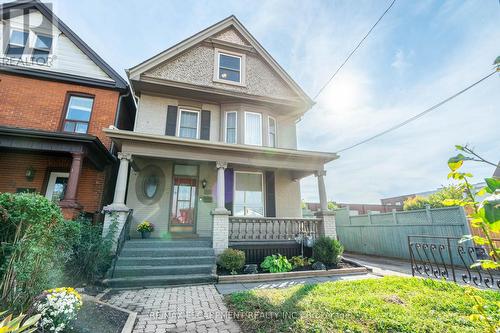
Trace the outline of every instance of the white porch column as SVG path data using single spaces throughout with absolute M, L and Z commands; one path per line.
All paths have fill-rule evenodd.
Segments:
M 128 175 L 129 167 L 129 163 L 131 162 L 132 158 L 131 154 L 119 152 L 118 154 L 118 158 L 120 162 L 117 178 L 115 189 L 113 204 L 111 205 L 118 207 L 125 206 L 125 196 L 126 192 Z
M 326 171 L 324 170 L 321 170 L 317 171 L 315 175 L 316 175 L 318 183 L 318 187 L 320 204 L 321 211 L 327 211 L 328 209 L 328 205 L 325 185 L 324 176 L 326 176 Z
M 324 177 L 326 176 L 326 170 L 320 170 L 316 172 L 316 176 L 318 180 L 318 187 L 320 203 L 320 211 L 316 213 L 316 217 L 320 218 L 322 220 L 319 224 L 319 231 L 320 235 L 329 237 L 335 239 L 337 239 L 335 215 L 334 211 L 329 211 L 328 208 L 326 189 Z
M 225 207 L 225 170 L 227 167 L 227 162 L 218 161 L 216 162 L 217 172 L 217 201 L 216 199 L 217 207 L 211 213 L 213 218 L 212 229 L 212 246 L 216 255 L 218 255 L 228 248 L 229 240 L 229 218 L 230 212 Z
M 227 162 L 218 161 L 216 162 L 217 174 L 217 208 L 218 210 L 223 209 L 225 209 L 225 170 L 227 167 Z
M 126 193 L 129 168 L 129 163 L 131 162 L 132 158 L 131 154 L 119 152 L 118 155 L 120 162 L 116 183 L 113 203 L 103 208 L 103 211 L 105 215 L 102 236 L 105 237 L 109 232 L 112 224 L 116 222 L 116 227 L 113 236 L 114 243 L 112 249 L 113 255 L 116 251 L 117 241 L 123 229 L 130 211 L 130 210 L 125 204 L 125 197 Z

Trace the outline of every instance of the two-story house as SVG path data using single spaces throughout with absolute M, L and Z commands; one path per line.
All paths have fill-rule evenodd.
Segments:
M 331 218 L 324 224 L 322 219 L 302 219 L 301 210 L 300 179 L 313 174 L 317 175 L 322 208 L 326 211 L 326 194 L 324 182 L 324 165 L 337 158 L 337 154 L 297 150 L 296 123 L 314 103 L 233 15 L 223 20 L 128 70 L 129 79 L 138 102 L 134 130 L 105 129 L 105 133 L 115 142 L 119 150 L 120 168 L 113 205 L 106 208 L 112 211 L 133 210 L 130 231 L 132 238 L 139 238 L 135 227 L 145 220 L 156 225 L 152 236 L 163 239 L 180 238 L 200 238 L 212 246 L 216 255 L 229 246 L 248 249 L 271 244 L 296 243 L 295 238 L 301 230 L 317 231 L 332 235 L 334 230 Z M 119 267 L 124 277 L 140 274 L 146 264 L 148 274 L 165 274 L 169 269 L 160 266 L 169 262 L 168 253 L 157 253 L 154 260 L 146 260 L 152 252 L 133 252 L 139 248 L 146 250 L 155 248 L 133 242 L 134 248 L 127 247 L 124 256 L 140 256 L 141 261 L 125 259 L 121 262 L 134 262 L 136 273 L 129 267 Z M 187 243 L 178 242 L 177 255 L 190 255 L 194 254 L 181 248 L 195 246 L 195 242 Z M 161 283 L 159 277 L 142 283 Z M 127 285 L 121 280 L 113 285 Z
M 126 81 L 118 74 L 53 13 L 50 7 L 38 1 L 18 1 L 0 5 L 0 192 L 38 192 L 59 203 L 66 217 L 71 218 L 82 211 L 95 217 L 112 198 L 118 159 L 111 153 L 112 141 L 102 132 L 103 128 L 113 125 L 119 128 L 132 130 L 135 110 L 135 104 Z

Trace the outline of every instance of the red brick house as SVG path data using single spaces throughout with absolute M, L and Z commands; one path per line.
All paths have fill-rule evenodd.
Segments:
M 38 1 L 20 1 L 0 5 L 1 24 L 0 29 L 1 42 L 0 47 L 0 192 L 38 192 L 59 203 L 66 217 L 70 218 L 82 211 L 94 217 L 99 213 L 103 206 L 111 201 L 116 170 L 116 159 L 112 143 L 104 134 L 102 130 L 111 126 L 122 129 L 132 129 L 135 115 L 135 104 L 126 81 L 117 73 L 54 14 L 48 6 Z

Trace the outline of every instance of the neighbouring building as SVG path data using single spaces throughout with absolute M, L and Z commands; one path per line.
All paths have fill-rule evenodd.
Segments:
M 152 236 L 158 238 L 186 238 L 207 240 L 217 255 L 228 246 L 255 250 L 292 243 L 296 245 L 295 237 L 301 232 L 318 233 L 336 237 L 333 217 L 327 210 L 324 165 L 338 157 L 333 153 L 297 150 L 296 123 L 314 103 L 233 15 L 223 20 L 128 70 L 129 80 L 139 102 L 134 130 L 108 129 L 104 130 L 119 149 L 120 167 L 113 204 L 105 208 L 120 215 L 121 229 L 129 208 L 133 211 L 128 230 L 132 238 L 140 237 L 135 226 L 144 221 L 152 222 L 155 226 Z M 302 219 L 299 179 L 313 174 L 317 176 L 322 210 L 316 219 Z M 164 283 L 172 280 L 167 267 L 163 270 L 148 270 L 155 278 L 143 276 L 142 267 L 127 267 L 129 260 L 119 257 L 117 266 L 123 279 L 114 281 L 115 285 L 131 283 L 126 277 L 141 276 L 136 285 Z M 139 255 L 151 256 L 151 252 L 141 252 L 136 248 L 144 246 L 133 242 L 125 244 L 126 256 Z M 205 250 L 194 252 L 180 247 L 175 254 L 194 256 L 201 252 L 208 256 L 212 252 Z M 184 271 L 194 273 L 196 267 L 183 267 Z M 175 245 L 194 247 L 195 242 Z M 153 262 L 154 258 L 143 258 L 143 262 Z M 209 258 L 201 262 L 213 264 Z M 157 254 L 165 256 L 166 250 Z
M 112 142 L 102 131 L 111 125 L 124 129 L 132 129 L 135 115 L 135 104 L 126 81 L 117 73 L 52 12 L 50 7 L 38 1 L 19 1 L 0 5 L 0 192 L 38 192 L 59 203 L 66 218 L 72 218 L 81 212 L 95 218 L 104 206 L 112 199 L 117 160 L 112 151 Z

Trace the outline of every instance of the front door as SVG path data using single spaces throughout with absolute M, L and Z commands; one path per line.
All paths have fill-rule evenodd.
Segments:
M 172 186 L 172 194 L 169 231 L 173 233 L 187 233 L 191 234 L 195 232 L 196 216 L 196 205 L 198 177 L 198 167 L 189 165 L 175 165 Z
M 46 194 L 45 193 L 46 198 L 55 202 L 58 202 L 64 198 L 65 193 L 69 175 L 69 173 L 59 172 L 51 172 L 48 180 Z

